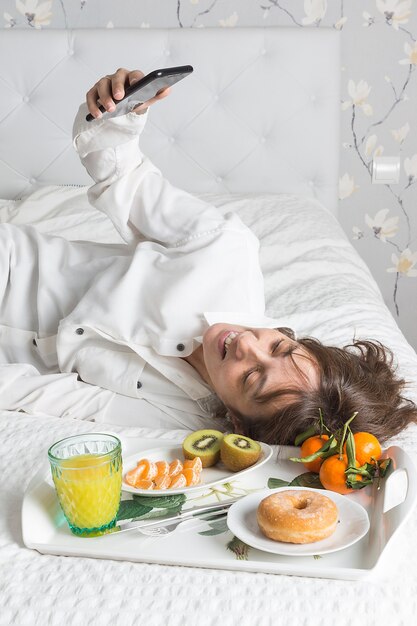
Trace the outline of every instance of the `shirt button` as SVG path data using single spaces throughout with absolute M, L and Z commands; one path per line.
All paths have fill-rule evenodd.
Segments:
M 77 328 L 75 332 L 77 333 L 75 334 L 82 335 L 84 333 L 84 329 L 82 328 Z
M 137 381 L 137 389 L 140 389 L 142 387 L 142 383 L 139 381 Z
M 185 346 L 185 345 L 181 343 L 179 343 L 176 347 L 177 350 L 182 352 L 183 350 L 184 352 Z

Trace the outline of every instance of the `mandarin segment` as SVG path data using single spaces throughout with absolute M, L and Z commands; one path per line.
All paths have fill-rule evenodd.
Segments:
M 171 482 L 169 488 L 181 488 L 187 486 L 187 482 L 185 476 L 181 473 L 178 474 L 172 477 Z
M 169 474 L 169 468 L 170 464 L 165 460 L 161 460 L 156 462 L 157 472 L 157 476 L 165 475 Z
M 127 472 L 125 476 L 125 480 L 129 485 L 134 486 L 136 485 L 136 482 L 142 478 L 142 474 L 145 468 L 146 467 L 142 464 L 143 465 L 139 465 L 128 472 Z
M 145 469 L 142 475 L 142 478 L 145 479 L 152 480 L 157 474 L 157 468 L 156 463 L 151 461 L 147 459 L 144 460 L 145 465 Z
M 154 483 L 152 480 L 146 479 L 142 479 L 138 481 L 137 482 L 135 485 L 136 488 L 146 490 L 150 490 L 154 488 Z
M 183 469 L 183 464 L 180 459 L 175 459 L 170 463 L 169 468 L 169 476 L 174 477 L 181 473 Z
M 195 457 L 194 459 L 190 460 L 185 460 L 183 464 L 183 468 L 186 469 L 191 468 L 195 470 L 195 471 L 199 473 L 201 472 L 203 467 L 202 462 L 200 457 Z
M 200 472 L 191 467 L 183 469 L 182 475 L 186 478 L 186 485 L 188 486 L 192 486 L 198 484 L 200 481 Z
M 164 490 L 169 488 L 171 483 L 171 477 L 167 474 L 163 474 L 156 476 L 153 482 L 154 482 L 154 488 Z

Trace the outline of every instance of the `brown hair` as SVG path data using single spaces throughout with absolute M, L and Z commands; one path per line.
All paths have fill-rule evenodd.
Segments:
M 406 385 L 404 379 L 397 377 L 393 365 L 393 353 L 378 341 L 357 340 L 342 348 L 326 346 L 316 339 L 307 337 L 298 340 L 298 344 L 304 347 L 318 365 L 319 375 L 319 383 L 316 389 L 293 389 L 285 391 L 293 396 L 294 400 L 277 410 L 272 418 L 249 416 L 243 416 L 234 412 L 241 433 L 258 440 L 273 444 L 284 444 L 293 445 L 296 436 L 310 427 L 319 418 L 319 408 L 322 412 L 326 424 L 333 433 L 357 410 L 357 415 L 351 424 L 352 432 L 364 431 L 372 433 L 382 442 L 397 434 L 409 424 L 417 421 L 417 406 L 401 394 Z M 284 390 L 280 390 L 276 395 L 282 395 Z

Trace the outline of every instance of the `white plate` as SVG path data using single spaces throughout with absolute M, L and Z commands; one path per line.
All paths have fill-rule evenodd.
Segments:
M 262 449 L 261 455 L 257 462 L 244 470 L 237 472 L 233 472 L 227 469 L 221 461 L 212 467 L 204 468 L 201 473 L 201 482 L 197 485 L 175 489 L 157 490 L 148 490 L 138 489 L 126 483 L 124 477 L 126 473 L 135 467 L 140 459 L 146 458 L 152 461 L 165 460 L 170 462 L 178 458 L 183 460 L 182 444 L 175 444 L 149 450 L 143 450 L 128 457 L 123 459 L 123 473 L 122 490 L 128 492 L 140 495 L 149 496 L 173 495 L 194 492 L 204 488 L 208 488 L 219 483 L 223 483 L 241 476 L 259 467 L 268 461 L 272 454 L 272 448 L 267 444 L 260 442 Z
M 370 526 L 368 515 L 365 509 L 359 504 L 348 497 L 334 492 L 301 487 L 283 487 L 275 489 L 268 489 L 246 496 L 233 505 L 228 512 L 227 523 L 230 530 L 240 539 L 248 545 L 263 551 L 280 555 L 299 556 L 311 556 L 324 554 L 341 550 L 354 544 L 367 534 Z M 275 541 L 268 538 L 260 531 L 257 521 L 257 509 L 261 501 L 269 495 L 290 489 L 299 490 L 316 491 L 332 499 L 338 507 L 339 515 L 339 522 L 333 535 L 323 540 L 307 544 L 294 544 Z

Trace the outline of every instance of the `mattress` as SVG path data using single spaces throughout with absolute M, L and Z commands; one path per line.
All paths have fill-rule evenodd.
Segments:
M 384 623 L 409 625 L 416 610 L 417 564 L 410 556 L 417 553 L 417 520 L 414 514 L 392 541 L 386 566 L 380 570 L 378 578 L 365 583 L 147 564 L 43 555 L 25 548 L 22 540 L 20 514 L 25 488 L 44 457 L 49 443 L 75 433 L 102 429 L 105 425 L 47 416 L 31 416 L 5 411 L 0 413 L 2 440 L 0 496 L 2 515 L 0 519 L 0 625 L 123 624 L 169 625 L 256 626 L 284 623 L 290 626 L 305 623 L 322 626 L 324 612 L 341 626 Z M 260 239 L 268 315 L 284 319 L 301 335 L 313 335 L 327 343 L 343 346 L 355 337 L 379 339 L 394 351 L 400 372 L 410 383 L 406 394 L 417 402 L 417 356 L 406 341 L 384 303 L 372 276 L 343 233 L 336 219 L 316 201 L 295 195 L 223 196 L 207 196 L 224 210 L 236 210 Z M 0 221 L 17 224 L 32 223 L 42 232 L 61 235 L 70 239 L 92 239 L 104 242 L 121 241 L 108 219 L 88 206 L 85 187 L 46 187 L 19 202 L 0 201 Z M 157 431 L 145 427 L 125 429 L 108 424 L 109 429 L 124 436 L 170 439 L 185 435 L 186 431 Z M 417 428 L 411 427 L 394 440 L 417 458 Z

